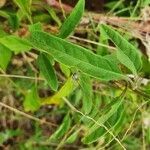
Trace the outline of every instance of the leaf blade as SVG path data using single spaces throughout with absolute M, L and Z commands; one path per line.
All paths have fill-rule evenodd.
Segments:
M 9 49 L 1 44 L 0 45 L 0 67 L 2 67 L 2 69 L 6 70 L 7 67 L 11 59 L 12 53 Z
M 103 126 L 104 123 L 115 113 L 116 113 L 116 112 L 122 103 L 123 98 L 122 97 L 117 99 L 116 99 L 109 103 L 104 110 L 104 111 L 101 116 L 101 117 L 98 118 L 97 122 L 102 125 L 101 127 L 96 124 L 93 125 L 89 130 L 89 132 L 82 140 L 84 143 L 89 144 L 94 142 L 106 132 L 105 130 L 106 130 Z M 99 128 L 103 128 L 102 129 L 99 133 Z
M 61 38 L 65 38 L 69 36 L 69 35 L 74 29 L 81 19 L 84 11 L 85 4 L 85 0 L 79 0 L 77 4 L 73 10 L 70 15 L 65 21 L 61 27 L 60 32 L 58 36 Z
M 36 87 L 34 85 L 29 91 L 28 89 L 26 96 L 25 95 L 25 99 L 23 103 L 23 104 L 25 111 L 29 111 L 33 112 L 39 109 L 40 105 L 41 105 L 40 100 L 38 96 Z
M 38 59 L 38 65 L 40 69 L 40 70 L 45 78 L 48 84 L 52 89 L 52 90 L 57 91 L 58 87 L 58 83 L 56 75 L 53 67 L 51 63 L 47 57 L 46 55 L 41 53 Z
M 57 61 L 66 65 L 70 67 L 75 67 L 79 69 L 81 71 L 91 76 L 101 80 L 107 81 L 117 79 L 122 79 L 127 77 L 123 75 L 122 75 L 118 67 L 118 66 L 111 61 L 104 58 L 93 53 L 82 47 L 71 43 L 67 41 L 46 33 L 37 31 L 33 31 L 35 32 L 32 32 L 30 39 L 31 44 L 37 49 L 41 51 L 47 52 L 53 56 Z
M 42 99 L 42 105 L 49 104 L 57 104 L 57 105 L 61 103 L 61 100 L 62 98 L 68 96 L 71 92 L 72 94 L 72 92 L 77 86 L 77 85 L 72 78 L 73 77 L 69 77 L 65 83 L 60 89 L 60 90 L 53 95 L 53 96 Z
M 30 22 L 31 24 L 32 22 L 31 16 L 31 12 L 30 8 L 32 0 L 14 0 L 14 1 L 18 6 L 20 9 L 28 19 Z
M 32 48 L 28 41 L 25 39 L 23 39 L 13 35 L 7 35 L 9 36 L 5 36 L 1 38 L 0 39 L 0 43 L 4 45 L 5 47 L 9 48 L 9 49 L 17 54 L 21 52 L 28 51 Z
M 81 74 L 80 77 L 80 83 L 81 89 L 83 93 L 82 104 L 83 102 L 82 108 L 85 114 L 89 114 L 91 112 L 93 104 L 92 101 L 92 83 L 90 77 L 86 76 L 88 75 Z
M 140 55 L 136 48 L 125 39 L 116 31 L 112 29 L 112 28 L 105 24 L 102 24 L 101 26 L 105 31 L 108 36 L 112 41 L 118 48 L 117 56 L 118 56 L 119 61 L 129 69 L 130 69 L 135 75 L 136 71 L 140 70 L 140 69 L 142 65 L 142 64 L 141 60 Z M 126 57 L 123 56 L 127 55 L 126 56 Z M 130 63 L 130 67 L 129 65 Z
M 52 141 L 50 140 L 54 141 L 52 140 L 56 141 L 54 140 L 59 140 L 68 130 L 69 129 L 71 124 L 71 120 L 69 114 L 67 114 L 64 118 L 61 125 L 59 127 L 54 134 L 50 137 L 48 141 Z

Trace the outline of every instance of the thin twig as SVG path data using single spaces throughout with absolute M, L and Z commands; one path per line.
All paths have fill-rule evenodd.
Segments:
M 15 78 L 28 79 L 33 80 L 37 80 L 44 81 L 44 79 L 43 78 L 39 78 L 28 76 L 17 75 L 7 74 L 0 74 L 0 77 L 4 77 Z
M 23 52 L 22 55 L 24 59 L 29 65 L 34 72 L 37 73 L 38 73 L 38 71 L 29 60 L 26 54 L 26 53 Z
M 11 111 L 12 111 L 18 114 L 28 118 L 35 121 L 40 123 L 41 124 L 45 124 L 57 127 L 57 125 L 53 123 L 45 121 L 46 120 L 42 120 L 40 119 L 25 113 L 17 109 L 5 104 L 1 102 L 0 101 L 0 106 L 4 107 L 10 110 Z
M 131 128 L 134 122 L 137 112 L 145 105 L 149 102 L 150 102 L 149 100 L 145 102 L 137 108 L 133 116 L 133 118 L 129 126 L 129 127 L 125 133 L 122 139 L 120 140 L 123 141 Z
M 20 92 L 20 94 L 21 92 L 24 96 L 25 94 L 24 90 L 23 90 L 19 87 L 18 86 L 12 79 L 8 77 L 8 79 Z M 0 67 L 0 71 L 2 74 L 0 75 L 7 75 L 3 69 L 1 68 Z
M 82 41 L 88 43 L 94 44 L 100 46 L 114 50 L 116 50 L 116 48 L 111 46 L 110 46 L 100 43 L 89 40 L 82 38 L 74 36 L 70 36 L 71 39 L 76 39 L 74 40 Z

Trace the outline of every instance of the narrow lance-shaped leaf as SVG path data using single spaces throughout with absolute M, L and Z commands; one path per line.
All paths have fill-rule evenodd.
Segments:
M 0 43 L 2 44 L 9 49 L 17 54 L 21 52 L 28 51 L 32 48 L 28 41 L 25 39 L 23 39 L 13 35 L 8 35 L 10 36 L 5 36 L 1 38 L 0 39 Z
M 60 68 L 63 74 L 67 77 L 69 77 L 71 73 L 71 72 L 68 66 L 64 65 L 65 64 L 60 64 Z
M 18 6 L 26 17 L 27 17 L 30 22 L 32 22 L 31 16 L 31 12 L 30 8 L 31 6 L 32 0 L 13 0 Z
M 73 10 L 70 15 L 65 21 L 61 27 L 60 32 L 58 36 L 62 38 L 65 38 L 70 35 L 71 32 L 74 31 L 74 30 L 76 26 L 79 22 L 80 21 L 84 11 L 85 4 L 85 0 L 79 0 L 77 4 Z
M 78 136 L 80 129 L 78 130 L 73 133 L 66 139 L 65 143 L 68 144 L 74 143 L 78 137 Z
M 1 68 L 5 70 L 6 69 L 8 64 L 10 61 L 12 54 L 12 52 L 10 51 L 11 50 L 1 44 L 0 45 L 0 67 L 3 67 Z
M 104 128 L 103 130 L 103 126 L 101 127 L 96 124 L 95 124 L 89 129 L 89 133 L 84 137 L 82 141 L 87 144 L 93 143 L 94 142 L 99 138 L 106 132 Z M 106 121 L 116 112 L 119 107 L 121 103 L 122 102 L 118 101 L 113 105 L 112 104 L 112 108 L 110 108 L 110 109 L 106 114 L 102 114 L 102 116 L 96 121 L 100 124 L 103 125 L 105 122 Z
M 9 13 L 9 18 L 8 19 L 9 23 L 13 30 L 17 30 L 19 27 L 19 19 L 17 15 L 18 14 L 13 13 Z
M 117 117 L 117 119 L 113 127 L 113 130 L 116 132 L 114 133 L 119 133 L 124 125 L 126 115 L 125 111 L 126 107 L 125 109 L 123 105 L 121 105 L 118 110 L 117 113 L 116 119 Z
M 54 69 L 50 61 L 46 55 L 41 53 L 39 57 L 38 58 L 38 65 L 40 69 L 40 70 L 45 78 L 48 84 L 52 89 L 52 90 L 57 91 L 58 85 L 57 77 L 56 77 Z
M 108 39 L 109 39 L 107 35 L 103 29 L 103 28 L 100 27 L 100 32 L 99 41 L 102 45 L 103 44 L 107 45 L 108 43 Z M 109 52 L 107 47 L 99 46 L 97 48 L 97 54 L 103 56 L 110 54 L 109 53 Z
M 114 113 L 113 116 L 112 116 L 108 119 L 113 119 L 114 116 L 117 118 L 111 122 L 114 124 L 110 124 L 112 123 L 108 120 L 107 119 L 107 124 L 109 124 L 110 128 L 108 126 L 108 130 L 111 131 L 113 131 L 113 134 L 114 132 L 116 136 L 122 128 L 124 121 L 124 111 L 122 107 L 122 105 L 120 105 L 117 111 L 117 112 Z M 83 141 L 84 143 L 89 144 L 97 141 L 101 139 L 99 138 L 104 139 L 106 137 L 108 137 L 108 133 L 109 135 L 110 137 L 110 133 L 109 133 L 108 132 L 104 127 L 100 127 L 98 128 L 88 136 L 85 137 Z
M 67 114 L 63 120 L 62 123 L 56 131 L 49 139 L 48 141 L 55 141 L 56 139 L 56 141 L 60 139 L 68 130 L 69 129 L 71 124 L 71 120 L 69 114 Z
M 29 26 L 29 30 L 30 32 L 35 31 L 42 31 L 42 24 L 40 22 L 30 25 Z
M 105 31 L 108 36 L 117 47 L 118 48 L 117 53 L 117 57 L 119 61 L 129 69 L 135 74 L 136 74 L 136 72 L 140 69 L 142 64 L 141 61 L 140 55 L 137 49 L 125 39 L 116 31 L 112 29 L 112 28 L 107 25 L 102 24 L 101 26 Z
M 83 143 L 86 144 L 90 144 L 97 141 L 98 140 L 103 136 L 105 135 L 107 131 L 106 131 L 104 127 L 100 127 L 98 128 L 93 132 L 90 133 L 92 134 L 85 135 L 85 136 L 82 140 Z
M 13 30 L 14 28 L 14 30 L 18 29 L 19 25 L 19 19 L 16 13 L 12 13 L 11 11 L 11 13 L 7 11 L 1 10 L 0 11 L 0 16 L 6 18 L 7 19 L 9 23 Z
M 99 131 L 99 128 L 103 127 L 103 124 L 115 113 L 116 113 L 118 109 L 121 105 L 123 101 L 125 93 L 126 93 L 126 87 L 125 89 L 119 97 L 117 97 L 106 106 L 102 112 L 101 117 L 98 118 L 98 120 L 95 120 L 101 125 L 102 125 L 101 127 L 95 123 L 89 130 L 89 133 L 84 137 L 82 141 L 87 144 L 95 142 L 95 141 L 105 133 L 105 129 L 103 128 L 103 129 Z
M 107 81 L 110 80 L 127 78 L 126 76 L 122 75 L 117 65 L 110 60 L 109 60 L 97 55 L 82 47 L 71 43 L 67 41 L 54 36 L 43 32 L 35 31 L 36 32 L 32 32 L 30 40 L 31 44 L 37 49 L 41 51 L 45 51 L 52 55 L 57 61 L 66 65 L 70 67 L 75 67 L 81 71 L 94 77 L 99 79 Z
M 61 21 L 58 16 L 57 17 L 55 10 L 54 12 L 53 8 L 49 7 L 51 6 L 45 5 L 44 7 L 48 12 L 52 18 L 58 25 L 60 28 L 61 24 Z
M 83 96 L 82 101 L 83 105 L 82 107 L 84 111 L 85 114 L 89 114 L 91 110 L 93 105 L 92 100 L 92 83 L 90 77 L 86 75 L 82 74 L 80 76 L 80 83 L 81 89 L 83 93 Z
M 77 87 L 77 83 L 74 81 L 72 77 L 69 77 L 65 83 L 59 90 L 58 92 L 57 92 L 52 96 L 45 98 L 41 99 L 41 101 L 42 105 L 49 104 L 57 104 L 57 105 L 61 103 L 62 102 L 62 98 L 68 96 L 69 96 L 70 92 L 71 94 L 73 90 Z

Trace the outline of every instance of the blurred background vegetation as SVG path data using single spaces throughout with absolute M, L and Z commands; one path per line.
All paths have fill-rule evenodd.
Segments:
M 55 69 L 59 84 L 59 90 L 56 92 L 50 88 L 39 71 L 38 62 L 38 52 L 34 50 L 28 51 L 31 48 L 28 46 L 24 47 L 23 43 L 16 38 L 15 44 L 8 36 L 17 36 L 23 38 L 28 37 L 29 33 L 28 26 L 34 23 L 41 22 L 43 30 L 53 34 L 57 34 L 62 24 L 77 2 L 77 0 L 23 0 L 0 0 L 0 149 L 9 150 L 13 149 L 26 150 L 39 150 L 62 149 L 66 150 L 75 149 L 99 150 L 100 149 L 117 150 L 124 149 L 120 146 L 121 142 L 126 150 L 141 150 L 150 149 L 150 108 L 149 104 L 150 96 L 150 84 L 149 80 L 150 74 L 150 65 L 149 61 L 150 55 L 150 0 L 86 0 L 86 6 L 84 15 L 82 20 L 68 40 L 74 43 L 85 47 L 100 55 L 105 56 L 113 51 L 113 45 L 102 33 L 99 28 L 99 23 L 104 22 L 114 27 L 131 43 L 141 51 L 142 55 L 143 66 L 141 72 L 142 79 L 138 79 L 140 84 L 140 91 L 135 91 L 128 88 L 122 105 L 115 105 L 114 110 L 117 109 L 113 115 L 109 118 L 107 112 L 113 108 L 109 104 L 113 103 L 112 99 L 117 97 L 122 93 L 124 83 L 117 82 L 101 82 L 81 76 L 82 80 L 80 82 L 77 74 L 73 74 L 65 65 L 54 63 L 52 58 L 48 57 L 51 61 Z M 100 127 L 93 135 L 87 136 L 89 128 L 93 123 L 91 118 L 97 119 L 101 116 L 105 116 L 102 120 L 108 118 L 104 123 L 105 127 Z M 61 91 L 67 98 L 64 103 L 59 100 L 50 100 L 48 105 L 39 106 L 37 101 L 40 97 L 46 101 Z M 11 46 L 5 47 L 1 42 L 1 38 L 5 37 L 5 43 Z M 74 82 L 76 88 L 72 89 L 69 75 Z M 91 102 L 84 104 L 85 100 L 91 98 Z M 66 88 L 65 95 L 60 89 Z M 86 116 L 83 115 L 91 109 Z M 125 68 L 123 69 L 127 72 L 129 71 Z M 101 46 L 103 43 L 104 47 Z

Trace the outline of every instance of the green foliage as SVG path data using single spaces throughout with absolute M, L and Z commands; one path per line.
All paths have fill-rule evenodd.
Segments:
M 27 91 L 24 102 L 23 103 L 25 111 L 29 111 L 33 112 L 37 110 L 38 109 L 39 109 L 41 102 L 40 104 L 40 100 L 38 96 L 37 89 L 34 85 L 30 90 Z
M 42 31 L 42 24 L 38 22 L 38 23 L 33 24 L 29 26 L 29 30 L 32 32 L 33 31 L 37 31 L 35 30 L 40 31 Z
M 84 11 L 85 1 L 86 0 L 79 0 L 76 6 L 73 10 L 69 17 L 67 18 L 61 27 L 60 32 L 58 36 L 62 38 L 65 38 L 69 36 L 71 32 L 73 32 L 76 26 L 79 22 L 80 21 Z
M 31 16 L 31 12 L 30 8 L 31 6 L 32 0 L 13 0 L 17 5 L 25 16 L 27 17 L 30 22 L 32 22 Z
M 72 78 L 73 77 L 69 77 L 65 83 L 59 90 L 58 92 L 57 92 L 52 96 L 42 99 L 42 103 L 43 105 L 48 104 L 58 104 L 62 103 L 62 98 L 69 96 L 74 90 L 77 86 L 78 86 Z
M 81 130 L 78 130 L 76 131 L 72 134 L 66 139 L 65 143 L 70 144 L 74 142 L 75 142 L 75 141 L 78 137 L 79 131 Z
M 148 0 L 145 0 L 141 1 L 141 6 L 144 7 L 148 6 L 150 3 L 150 1 Z
M 67 114 L 64 118 L 61 124 L 54 134 L 51 135 L 49 141 L 57 141 L 65 135 L 65 134 L 69 129 L 71 124 L 71 120 L 69 114 Z
M 9 63 L 11 59 L 12 53 L 13 52 L 9 51 L 11 50 L 1 44 L 0 45 L 0 67 L 4 70 L 6 70 L 7 66 Z
M 50 61 L 46 55 L 41 53 L 38 59 L 38 65 L 41 72 L 45 78 L 48 84 L 52 89 L 52 90 L 57 91 L 58 85 L 57 76 L 56 78 L 55 72 L 52 65 Z
M 107 80 L 120 79 L 127 78 L 123 75 L 122 75 L 117 66 L 113 62 L 95 54 L 84 48 L 77 45 L 71 43 L 67 41 L 46 33 L 37 31 L 33 31 L 31 35 L 30 41 L 34 48 L 35 48 L 43 52 L 46 52 L 53 56 L 57 61 L 66 65 L 70 67 L 75 67 L 81 71 L 94 77 L 99 79 L 109 81 Z
M 50 7 L 46 5 L 44 6 L 45 8 L 53 19 L 58 25 L 59 27 L 63 24 L 61 24 L 61 19 L 60 21 L 59 16 L 58 18 L 54 10 Z
M 90 77 L 87 76 L 83 74 L 80 76 L 80 84 L 83 95 L 82 101 L 83 105 L 83 110 L 85 114 L 89 114 L 92 108 L 92 83 Z
M 0 123 L 1 127 L 0 138 L 0 148 L 28 150 L 36 149 L 40 150 L 67 149 L 90 149 L 94 150 L 105 149 L 112 149 L 116 150 L 127 149 L 149 149 L 150 141 L 149 111 L 150 87 L 150 63 L 148 57 L 149 37 L 145 35 L 145 29 L 140 27 L 145 24 L 148 17 L 148 11 L 149 0 L 137 1 L 131 1 L 129 5 L 125 0 L 111 0 L 99 6 L 105 10 L 100 14 L 94 11 L 89 13 L 88 9 L 84 12 L 85 3 L 89 8 L 88 2 L 92 8 L 99 5 L 93 1 L 78 0 L 76 5 L 71 1 L 67 1 L 76 7 L 70 11 L 71 7 L 60 1 L 22 0 L 4 1 L 0 11 L 0 112 Z M 141 28 L 135 28 L 135 35 L 131 35 L 132 28 L 135 24 Z M 122 34 L 117 31 L 121 31 L 128 33 Z M 104 22 L 110 25 L 100 23 Z M 82 18 L 82 23 L 79 22 Z
M 8 19 L 9 24 L 13 30 L 15 30 L 19 28 L 19 19 L 16 13 L 11 13 L 7 11 L 0 10 L 0 16 L 5 18 Z
M 69 67 L 65 66 L 67 65 L 61 64 L 60 63 L 60 68 L 63 73 L 66 77 L 69 77 L 71 73 Z
M 99 42 L 103 44 L 108 45 L 108 37 L 104 29 L 100 27 L 100 31 Z M 108 54 L 108 48 L 100 46 L 98 46 L 97 50 L 97 54 L 98 54 L 102 56 L 104 56 Z
M 141 65 L 141 60 L 140 55 L 138 50 L 137 52 L 137 49 L 125 39 L 118 33 L 114 30 L 108 26 L 103 24 L 101 26 L 105 31 L 108 36 L 117 47 L 118 48 L 117 53 L 117 57 L 119 61 L 129 69 L 135 74 L 137 73 L 137 71 L 141 69 L 142 63 Z
M 97 122 L 99 124 L 97 124 L 96 123 L 90 127 L 90 129 L 83 139 L 83 142 L 87 144 L 95 142 L 99 138 L 106 133 L 106 129 L 103 126 L 106 121 L 115 113 L 116 113 L 116 112 L 121 104 L 122 104 L 122 100 L 123 98 L 121 97 L 117 97 L 119 98 L 116 98 L 106 106 L 104 110 L 101 115 L 102 116 L 98 118 Z M 100 125 L 97 125 L 100 124 L 102 126 L 100 127 L 98 126 Z
M 1 38 L 0 39 L 0 43 L 4 45 L 6 47 L 12 51 L 17 54 L 21 52 L 27 51 L 31 50 L 32 47 L 31 46 L 27 40 L 22 38 L 20 38 L 16 36 L 12 35 L 7 35 L 9 36 L 5 36 Z

